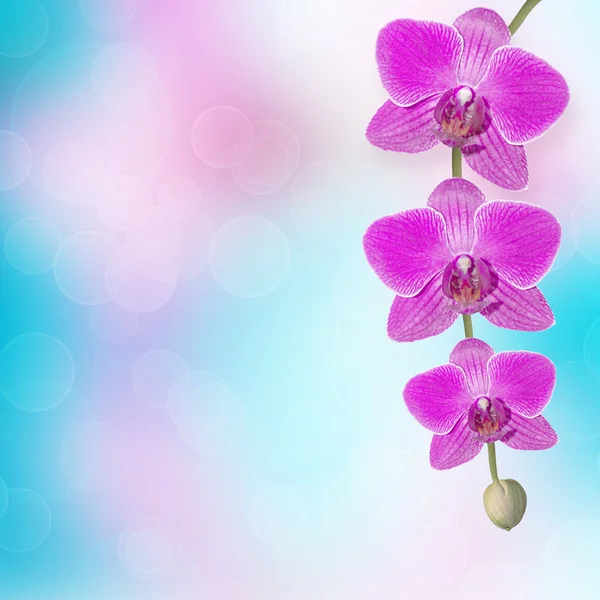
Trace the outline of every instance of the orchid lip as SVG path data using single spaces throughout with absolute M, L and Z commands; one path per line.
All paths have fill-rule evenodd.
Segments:
M 510 408 L 499 398 L 491 398 L 487 396 L 481 396 L 475 400 L 469 409 L 468 418 L 468 424 L 470 429 L 477 434 L 478 439 L 485 443 L 491 443 L 496 441 L 503 437 L 506 432 L 504 429 L 510 420 L 511 416 Z
M 441 97 L 434 111 L 434 118 L 441 128 L 433 132 L 435 136 L 447 146 L 461 148 L 478 143 L 478 136 L 487 130 L 491 123 L 491 117 L 489 104 L 485 98 L 478 96 L 474 89 L 464 84 L 455 88 L 447 90 Z
M 488 297 L 497 287 L 497 276 L 494 269 L 484 260 L 475 258 L 469 254 L 464 253 L 456 256 L 445 268 L 442 280 L 442 292 L 452 301 L 449 305 L 450 309 L 461 314 L 474 314 L 481 311 L 491 304 L 492 299 Z

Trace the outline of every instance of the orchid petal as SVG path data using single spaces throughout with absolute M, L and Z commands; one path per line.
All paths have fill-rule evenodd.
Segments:
M 549 402 L 555 385 L 556 377 L 556 370 L 552 361 L 543 355 L 531 352 L 519 351 L 517 352 L 502 352 L 495 355 L 488 361 L 488 371 L 490 379 L 490 385 L 489 396 L 500 399 L 507 404 L 511 411 L 524 417 L 531 418 L 538 416 Z
M 439 212 L 444 216 L 450 249 L 456 254 L 465 253 L 470 253 L 474 242 L 474 216 L 477 209 L 486 201 L 481 191 L 473 184 L 463 178 L 453 178 L 444 181 L 438 185 L 429 198 L 427 205 Z
M 434 110 L 439 98 L 438 94 L 409 107 L 401 107 L 389 100 L 379 109 L 372 119 L 367 129 L 366 136 L 371 144 L 385 150 L 390 150 L 398 152 L 419 153 L 430 149 L 440 142 L 433 131 L 438 127 L 434 117 Z
M 446 227 L 442 215 L 430 208 L 416 208 L 379 219 L 370 226 L 364 236 L 363 241 L 365 252 L 370 265 L 383 282 L 400 296 L 411 297 L 419 293 L 432 278 L 443 269 L 452 256 L 447 246 Z
M 462 153 L 468 165 L 482 177 L 503 188 L 514 191 L 527 189 L 529 178 L 526 152 L 523 146 L 510 144 L 506 142 L 492 122 L 487 131 L 479 135 L 477 142 L 462 149 Z
M 475 87 L 481 80 L 485 74 L 494 51 L 498 48 L 510 44 L 511 37 L 508 27 L 500 15 L 492 10 L 481 8 L 475 8 L 458 17 L 454 24 L 464 40 L 464 48 L 461 58 L 458 72 L 459 82 Z
M 468 415 L 465 415 L 459 420 L 451 431 L 444 435 L 434 435 L 431 443 L 430 452 L 430 463 L 433 468 L 440 470 L 446 470 L 463 464 L 473 459 L 481 450 L 483 446 L 482 442 L 476 439 L 475 433 L 468 427 Z
M 387 24 L 380 32 L 377 41 L 376 58 L 382 83 L 392 100 L 400 106 L 407 107 L 457 85 L 456 73 L 463 47 L 463 41 L 455 28 L 441 23 L 400 19 Z
M 512 144 L 523 144 L 529 142 L 545 133 L 558 119 L 564 111 L 569 101 L 569 90 L 566 82 L 560 73 L 543 60 L 520 48 L 506 46 L 496 49 L 491 58 L 488 71 L 476 91 L 488 100 L 492 108 L 493 120 L 504 139 Z
M 475 223 L 476 239 L 473 250 L 474 256 L 488 260 L 498 274 L 499 280 L 503 278 L 519 289 L 527 289 L 537 284 L 549 271 L 558 251 L 560 243 L 560 226 L 556 218 L 546 209 L 522 202 L 504 201 L 493 201 L 480 206 L 475 215 Z
M 518 289 L 505 281 L 499 281 L 497 287 L 489 296 L 493 301 L 488 307 L 481 311 L 481 315 L 485 317 L 489 322 L 497 326 L 513 330 L 528 331 L 542 331 L 554 325 L 555 321 L 553 313 L 541 291 L 536 287 L 525 290 Z
M 423 426 L 437 434 L 447 434 L 474 401 L 468 388 L 464 371 L 454 364 L 447 364 L 432 369 L 416 376 L 409 380 L 403 392 L 404 399 L 409 411 Z
M 507 426 L 507 432 L 500 440 L 508 446 L 514 449 L 521 450 L 542 450 L 550 448 L 558 443 L 558 436 L 546 419 L 542 415 L 529 419 L 513 413 L 510 421 Z
M 472 338 L 468 338 L 458 343 L 453 350 L 450 356 L 450 362 L 462 368 L 465 373 L 468 386 L 474 398 L 481 396 L 487 395 L 489 387 L 489 378 L 487 370 L 487 364 L 489 360 L 494 354 L 494 350 L 486 343 L 478 339 Z
M 419 340 L 439 334 L 449 328 L 459 316 L 447 307 L 449 300 L 442 292 L 440 278 L 435 277 L 425 287 L 422 291 L 412 298 L 405 298 L 398 296 L 394 299 L 388 318 L 387 331 L 390 338 L 399 342 L 407 342 Z

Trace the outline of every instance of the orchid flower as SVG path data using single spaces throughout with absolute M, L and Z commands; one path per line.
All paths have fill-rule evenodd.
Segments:
M 367 137 L 372 144 L 386 150 L 411 153 L 423 152 L 440 143 L 461 150 L 466 161 L 475 172 L 497 185 L 510 190 L 523 190 L 529 185 L 526 153 L 523 145 L 543 135 L 557 120 L 566 108 L 569 98 L 568 86 L 560 73 L 544 61 L 523 49 L 510 46 L 511 36 L 508 26 L 495 11 L 478 7 L 458 17 L 453 26 L 433 22 L 402 19 L 391 22 L 381 30 L 377 41 L 376 58 L 382 83 L 390 98 L 378 111 L 368 126 Z
M 414 377 L 407 383 L 403 395 L 408 409 L 419 423 L 434 433 L 430 451 L 430 463 L 436 469 L 449 469 L 471 460 L 478 454 L 484 445 L 499 441 L 514 449 L 523 450 L 541 450 L 550 448 L 558 442 L 557 434 L 541 413 L 549 402 L 555 385 L 555 367 L 551 360 L 540 354 L 522 351 L 494 353 L 493 349 L 481 340 L 470 338 L 458 343 L 450 355 L 450 364 L 437 367 Z
M 470 315 L 478 312 L 495 326 L 516 330 L 539 331 L 554 325 L 554 316 L 543 295 L 536 285 L 550 270 L 560 244 L 560 225 L 554 216 L 543 208 L 522 202 L 501 200 L 488 202 L 475 185 L 461 178 L 453 178 L 442 182 L 429 197 L 427 207 L 411 209 L 375 220 L 364 235 L 364 248 L 369 263 L 381 280 L 397 294 L 388 317 L 388 334 L 394 341 L 414 341 L 438 334 L 450 327 L 460 314 Z

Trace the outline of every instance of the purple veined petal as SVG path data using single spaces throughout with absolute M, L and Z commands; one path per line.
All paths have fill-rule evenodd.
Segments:
M 521 48 L 506 46 L 496 49 L 491 58 L 488 70 L 484 78 L 477 88 L 477 92 L 485 97 L 491 105 L 495 124 L 503 137 L 511 144 L 524 144 L 542 135 L 555 123 L 565 110 L 569 100 L 569 88 L 563 76 L 546 62 Z
M 500 440 L 508 446 L 514 449 L 521 450 L 542 450 L 551 448 L 558 443 L 558 436 L 552 427 L 545 418 L 541 415 L 531 419 L 523 417 L 513 412 L 510 421 L 507 426 L 507 432 Z
M 537 284 L 549 271 L 559 249 L 561 234 L 559 221 L 546 209 L 523 202 L 507 201 L 491 201 L 481 206 L 475 213 L 475 243 L 473 249 L 473 256 L 487 260 L 497 272 L 499 279 L 504 279 L 519 289 L 527 289 Z
M 541 291 L 536 287 L 524 290 L 517 289 L 505 281 L 499 281 L 498 286 L 490 296 L 492 302 L 488 307 L 481 311 L 481 315 L 494 325 L 512 330 L 529 331 L 541 331 L 547 329 L 555 324 L 555 319 L 552 311 Z
M 444 216 L 450 249 L 456 254 L 465 253 L 470 253 L 474 242 L 474 216 L 476 211 L 486 200 L 482 192 L 473 184 L 463 178 L 453 178 L 444 181 L 437 186 L 428 199 L 428 206 L 438 211 Z
M 488 372 L 490 379 L 489 396 L 500 399 L 507 404 L 511 411 L 524 417 L 531 418 L 538 416 L 549 402 L 554 389 L 556 377 L 556 369 L 552 361 L 543 355 L 537 353 L 521 351 L 510 351 L 496 354 L 488 361 Z
M 447 364 L 432 369 L 416 376 L 409 380 L 404 389 L 403 396 L 408 409 L 421 425 L 433 432 L 439 434 L 447 434 L 468 409 L 474 400 L 468 388 L 464 371 L 455 365 Z
M 441 277 L 435 277 L 415 296 L 407 299 L 396 295 L 389 314 L 387 328 L 388 335 L 392 340 L 400 342 L 409 342 L 424 339 L 438 334 L 449 328 L 459 316 L 448 308 L 449 300 L 443 293 L 441 289 Z
M 450 362 L 462 368 L 466 375 L 466 378 L 469 389 L 474 398 L 481 396 L 487 395 L 489 387 L 489 378 L 487 370 L 487 364 L 489 360 L 494 354 L 494 350 L 486 343 L 476 338 L 468 338 L 458 343 L 453 350 L 450 356 Z
M 434 435 L 430 447 L 430 463 L 433 468 L 440 470 L 446 470 L 463 464 L 473 459 L 481 450 L 483 446 L 482 442 L 477 440 L 474 432 L 468 427 L 468 415 L 465 415 L 459 420 L 451 431 L 444 435 Z
M 492 10 L 481 8 L 475 8 L 465 13 L 457 18 L 454 25 L 461 35 L 464 42 L 464 47 L 458 72 L 459 82 L 475 87 L 481 81 L 487 69 L 493 53 L 497 48 L 510 44 L 511 37 L 508 27 L 500 15 Z
M 379 219 L 370 226 L 364 236 L 363 243 L 368 262 L 383 282 L 400 296 L 411 297 L 419 293 L 434 276 L 441 271 L 451 258 L 451 253 L 447 246 L 446 228 L 442 215 L 429 207 L 412 209 Z
M 527 188 L 529 180 L 526 151 L 523 146 L 510 144 L 505 141 L 492 122 L 488 130 L 479 136 L 477 142 L 462 149 L 462 153 L 468 166 L 481 176 L 502 188 L 514 191 L 523 190 Z
M 419 153 L 430 149 L 440 142 L 434 133 L 435 129 L 439 128 L 434 118 L 434 110 L 439 98 L 439 94 L 408 107 L 401 107 L 389 100 L 379 109 L 372 119 L 367 129 L 366 136 L 371 144 L 385 150 L 390 150 L 398 152 Z
M 439 94 L 457 85 L 456 72 L 463 46 L 463 41 L 455 28 L 441 23 L 400 19 L 387 24 L 379 33 L 377 41 L 376 58 L 382 83 L 392 100 L 400 106 L 410 106 L 435 94 Z

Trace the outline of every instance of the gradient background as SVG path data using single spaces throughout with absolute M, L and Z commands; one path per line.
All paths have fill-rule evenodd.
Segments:
M 396 17 L 448 21 L 480 3 L 469 0 L 227 0 L 0 0 L 0 184 L 2 255 L 0 259 L 0 598 L 9 600 L 136 599 L 285 600 L 596 598 L 600 543 L 600 233 L 600 144 L 597 3 L 543 0 L 513 40 L 563 72 L 573 95 L 565 115 L 547 135 L 529 145 L 530 190 L 515 195 L 485 183 L 465 166 L 464 173 L 492 198 L 519 198 L 551 208 L 563 224 L 563 246 L 556 266 L 541 284 L 558 320 L 550 331 L 529 334 L 497 329 L 475 316 L 475 334 L 499 350 L 522 349 L 544 352 L 558 364 L 558 384 L 547 414 L 562 442 L 550 451 L 529 454 L 498 447 L 499 476 L 519 479 L 529 494 L 529 507 L 523 523 L 508 535 L 487 522 L 481 496 L 490 479 L 485 455 L 450 472 L 434 472 L 428 465 L 429 435 L 407 414 L 400 393 L 410 376 L 444 362 L 463 332 L 459 322 L 439 337 L 401 346 L 386 339 L 385 324 L 392 295 L 370 272 L 361 253 L 361 233 L 375 217 L 424 204 L 433 187 L 450 175 L 450 151 L 443 147 L 415 156 L 384 153 L 367 144 L 363 129 L 385 97 L 375 68 L 374 45 L 379 28 Z M 487 3 L 510 22 L 522 0 Z

